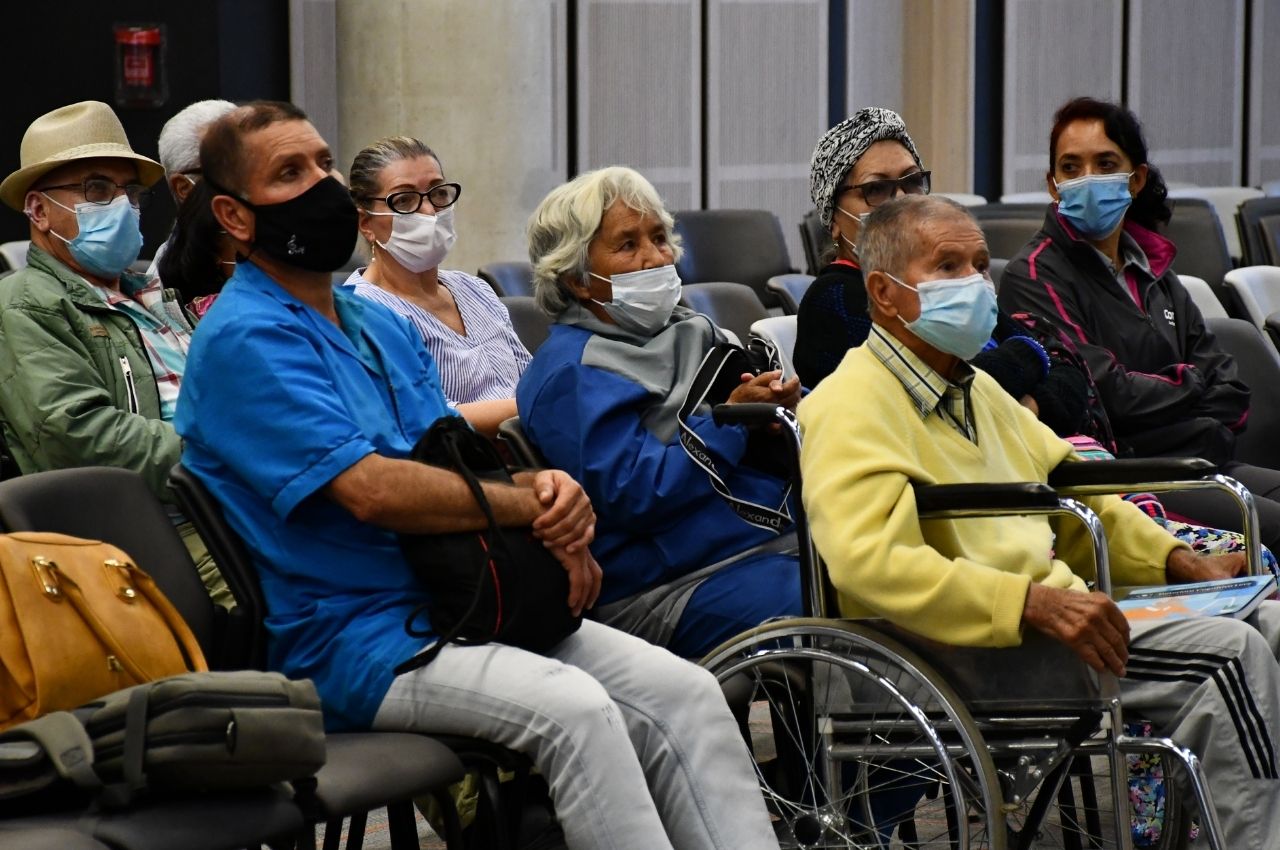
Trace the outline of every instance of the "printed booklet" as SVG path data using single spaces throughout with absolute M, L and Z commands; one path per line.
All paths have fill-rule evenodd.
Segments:
M 1118 606 L 1130 621 L 1146 621 L 1166 619 L 1179 619 L 1196 616 L 1222 616 L 1244 618 L 1254 611 L 1262 601 L 1276 592 L 1277 584 L 1275 577 L 1269 574 L 1176 585 L 1116 588 L 1115 595 Z

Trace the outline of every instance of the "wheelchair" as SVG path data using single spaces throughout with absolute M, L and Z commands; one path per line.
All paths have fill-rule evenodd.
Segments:
M 745 734 L 781 847 L 799 850 L 1074 848 L 1124 848 L 1131 847 L 1128 755 L 1155 754 L 1165 767 L 1164 828 L 1156 847 L 1179 847 L 1187 840 L 1190 811 L 1197 811 L 1203 840 L 1211 850 L 1224 850 L 1220 827 L 1204 773 L 1196 755 L 1167 738 L 1126 736 L 1116 677 L 1092 671 L 1063 644 L 1029 630 L 1021 647 L 996 649 L 945 646 L 901 630 L 882 620 L 834 620 L 835 597 L 810 536 L 802 505 L 795 515 L 807 616 L 770 622 L 733 637 L 701 660 L 720 682 Z M 1244 515 L 1250 572 L 1256 574 L 1262 565 L 1252 495 L 1234 480 L 1207 473 L 1207 461 L 1181 460 L 1103 461 L 1062 465 L 1046 484 L 938 485 L 915 488 L 921 518 L 958 518 L 1007 514 L 1040 514 L 1082 523 L 1092 539 L 1098 590 L 1111 592 L 1105 535 L 1098 516 L 1072 496 L 1120 492 L 1215 488 L 1230 494 Z M 781 424 L 797 489 L 801 436 L 793 413 L 767 403 L 715 407 L 718 423 Z M 1174 789 L 1171 766 L 1182 781 Z

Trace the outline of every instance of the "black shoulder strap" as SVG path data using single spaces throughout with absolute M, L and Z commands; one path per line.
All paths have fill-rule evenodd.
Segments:
M 486 586 L 485 575 L 497 548 L 502 547 L 504 555 L 509 559 L 505 538 L 498 534 L 498 523 L 479 479 L 463 457 L 464 440 L 486 440 L 468 427 L 465 432 L 456 428 L 441 430 L 436 437 L 439 447 L 449 459 L 449 467 L 463 478 L 486 519 L 487 526 L 481 534 L 482 551 L 480 573 L 467 610 L 451 629 L 428 648 L 396 666 L 393 672 L 397 676 L 428 665 L 449 642 L 458 642 L 459 636 L 469 623 L 483 597 Z M 426 605 L 416 607 L 409 616 L 405 629 L 412 635 L 420 633 L 412 625 Z
M 706 472 L 713 488 L 740 518 L 752 525 L 779 534 L 793 522 L 786 504 L 791 488 L 789 483 L 778 508 L 771 508 L 735 497 L 716 468 L 716 464 L 705 443 L 688 424 L 688 419 L 704 402 L 707 395 L 729 362 L 739 352 L 735 346 L 720 344 L 712 347 L 704 358 L 694 379 L 684 402 L 677 413 L 681 445 L 692 461 Z

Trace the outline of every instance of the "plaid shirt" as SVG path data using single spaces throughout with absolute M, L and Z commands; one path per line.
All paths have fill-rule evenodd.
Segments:
M 926 419 L 935 412 L 961 434 L 976 445 L 978 437 L 970 403 L 970 390 L 974 377 L 974 370 L 966 363 L 960 362 L 960 379 L 954 383 L 946 379 L 878 325 L 873 324 L 866 343 L 870 350 L 902 384 L 914 403 L 922 419 Z
M 161 418 L 168 423 L 172 421 L 184 372 L 191 335 L 191 328 L 171 294 L 164 290 L 159 278 L 153 278 L 144 285 L 126 293 L 98 286 L 94 287 L 110 307 L 127 315 L 137 325 L 156 382 L 161 404 Z M 122 287 L 127 283 L 121 278 Z

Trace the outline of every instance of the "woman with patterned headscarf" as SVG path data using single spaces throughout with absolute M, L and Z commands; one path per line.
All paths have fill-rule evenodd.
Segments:
M 871 327 L 857 247 L 862 221 L 875 207 L 901 194 L 928 194 L 931 182 L 901 116 L 889 109 L 867 106 L 827 131 L 818 141 L 811 162 L 810 193 L 819 215 L 831 236 L 833 257 L 810 287 L 800 305 L 793 361 L 803 385 L 812 388 L 835 369 L 849 349 L 863 344 Z M 1103 445 L 1110 445 L 1108 428 L 1086 429 L 1089 410 L 1087 379 L 1048 338 L 1034 339 L 1035 332 L 1002 312 L 992 340 L 970 363 L 992 375 L 1009 394 L 1020 400 L 1061 436 L 1096 430 Z
M 927 194 L 930 189 L 930 174 L 923 165 L 901 117 L 890 109 L 867 106 L 827 131 L 816 145 L 811 162 L 810 193 L 821 220 L 832 240 L 831 259 L 809 288 L 799 308 L 797 338 L 793 359 L 803 386 L 812 387 L 833 371 L 848 349 L 862 344 L 870 329 L 865 289 L 856 249 L 862 221 L 873 208 L 900 194 Z

